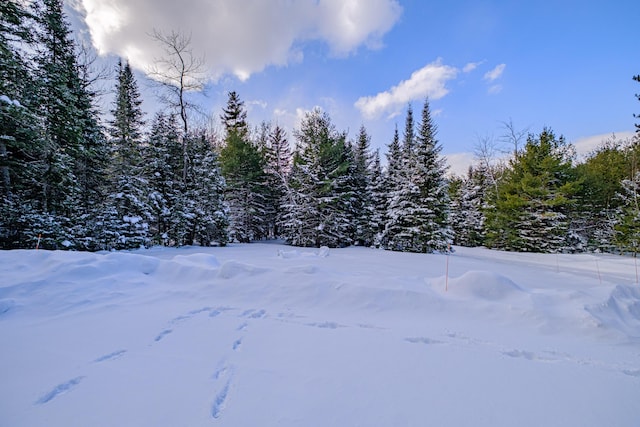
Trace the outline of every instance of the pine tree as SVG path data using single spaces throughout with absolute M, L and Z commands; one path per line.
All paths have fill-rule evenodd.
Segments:
M 436 130 L 431 118 L 428 101 L 425 101 L 420 127 L 416 136 L 413 127 L 413 116 L 411 108 L 408 109 L 405 128 L 401 167 L 397 172 L 390 194 L 388 213 L 388 221 L 385 228 L 385 247 L 392 250 L 418 252 L 447 251 L 452 238 L 452 232 L 448 224 L 448 200 L 447 183 L 445 178 L 446 168 L 444 161 L 439 155 L 441 148 L 435 138 Z
M 621 140 L 616 139 L 615 136 L 606 140 L 581 164 L 576 167 L 576 171 L 578 178 L 583 184 L 576 195 L 576 208 L 572 217 L 572 224 L 575 231 L 584 243 L 584 249 L 598 251 L 611 252 L 615 247 L 615 228 L 617 217 L 623 203 L 622 199 L 618 196 L 622 191 L 622 181 L 628 176 L 629 168 L 626 151 Z
M 291 156 L 287 137 L 285 132 L 280 126 L 276 125 L 268 134 L 268 138 L 264 152 L 265 162 L 265 171 L 268 190 L 266 204 L 268 207 L 268 212 L 267 219 L 269 234 L 274 237 L 278 237 L 282 228 L 284 209 L 283 205 L 286 203 L 287 183 L 290 170 Z
M 249 131 L 243 104 L 235 92 L 230 92 L 227 106 L 223 111 L 221 118 L 225 126 L 226 133 L 225 144 L 220 153 L 221 170 L 226 182 L 226 193 L 225 198 L 229 206 L 229 234 L 231 239 L 245 243 L 266 237 L 268 233 L 268 224 L 265 217 L 267 209 L 266 205 L 267 191 L 266 186 L 267 182 L 264 170 L 265 160 L 262 154 L 258 149 L 249 139 Z
M 354 187 L 353 189 L 354 197 L 351 202 L 354 213 L 354 234 L 353 239 L 355 244 L 363 246 L 372 246 L 374 238 L 374 232 L 371 226 L 372 218 L 374 209 L 371 192 L 371 168 L 372 160 L 370 150 L 370 136 L 368 135 L 365 127 L 361 126 L 357 139 L 355 148 L 353 173 Z
M 413 242 L 414 251 L 420 252 L 447 251 L 452 241 L 452 231 L 449 225 L 449 202 L 446 175 L 447 168 L 444 159 L 440 154 L 442 148 L 436 138 L 436 127 L 431 118 L 429 103 L 426 99 L 422 111 L 422 117 L 415 144 L 415 165 L 412 174 L 412 179 L 419 190 L 419 198 L 416 204 L 418 208 L 413 215 L 415 219 L 415 226 L 418 230 L 417 237 Z
M 352 210 L 350 201 L 353 197 L 353 176 L 349 173 L 352 169 L 353 155 L 350 145 L 346 141 L 345 135 L 336 131 L 328 115 L 320 110 L 316 109 L 305 115 L 298 130 L 295 135 L 298 142 L 289 183 L 283 234 L 289 244 L 300 246 L 319 246 L 340 247 L 352 245 Z
M 182 180 L 182 165 L 180 160 L 182 156 L 182 148 L 179 138 L 175 115 L 167 116 L 162 113 L 157 113 L 152 122 L 150 134 L 143 153 L 143 174 L 147 180 L 147 196 L 151 210 L 151 216 L 149 233 L 153 244 L 170 245 L 177 245 L 177 236 L 173 233 L 172 222 L 172 214 L 180 196 L 180 184 Z
M 454 243 L 462 246 L 473 247 L 484 245 L 485 235 L 485 205 L 486 193 L 488 186 L 486 173 L 483 172 L 482 165 L 476 168 L 470 167 L 466 178 L 450 183 L 451 201 L 450 221 L 454 232 Z
M 105 245 L 109 248 L 126 249 L 148 246 L 150 242 L 149 226 L 152 216 L 148 200 L 148 182 L 143 172 L 142 143 L 142 130 L 144 123 L 140 96 L 134 76 L 128 63 L 124 64 L 120 60 L 118 64 L 118 76 L 114 106 L 112 110 L 113 119 L 109 123 L 109 132 L 111 136 L 111 159 L 109 191 L 105 208 L 102 233 Z
M 202 134 L 190 144 L 193 151 L 189 157 L 193 159 L 191 171 L 193 175 L 189 181 L 188 197 L 193 203 L 193 225 L 192 240 L 203 246 L 225 246 L 228 242 L 228 218 L 224 202 L 225 182 L 221 174 L 217 156 L 212 143 Z
M 373 238 L 372 246 L 380 247 L 382 243 L 384 228 L 386 221 L 387 207 L 388 203 L 387 198 L 387 191 L 385 175 L 382 169 L 379 152 L 379 150 L 375 150 L 371 170 L 371 177 L 368 191 L 371 196 L 371 201 L 372 211 L 371 220 L 369 228 L 372 230 Z
M 562 137 L 557 139 L 551 130 L 545 129 L 537 138 L 530 134 L 524 149 L 512 162 L 504 180 L 500 184 L 494 202 L 495 209 L 487 212 L 487 244 L 492 247 L 510 250 L 536 252 L 555 252 L 573 249 L 568 241 L 571 209 L 580 184 L 575 178 L 571 162 L 571 150 Z
M 39 102 L 37 96 L 36 85 L 29 67 L 27 52 L 20 47 L 25 46 L 33 50 L 33 16 L 23 7 L 21 2 L 10 0 L 0 4 L 0 248 L 17 248 L 34 247 L 37 240 L 38 230 L 34 229 L 36 223 L 45 223 L 48 218 L 41 203 L 44 186 L 41 179 L 44 172 L 44 161 L 45 147 L 44 130 L 37 114 Z
M 99 207 L 104 200 L 103 185 L 105 179 L 107 152 L 106 140 L 99 124 L 93 103 L 94 95 L 90 89 L 88 77 L 77 62 L 68 22 L 63 12 L 63 0 L 43 0 L 35 5 L 36 15 L 40 25 L 38 36 L 39 45 L 36 60 L 39 85 L 40 114 L 43 119 L 47 144 L 45 158 L 43 210 L 51 215 L 55 228 L 63 231 L 43 230 L 43 247 L 74 247 L 84 249 L 96 249 L 92 236 L 95 232 L 95 223 Z

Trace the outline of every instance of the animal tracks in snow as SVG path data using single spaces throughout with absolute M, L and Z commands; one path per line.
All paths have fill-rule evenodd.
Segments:
M 49 402 L 60 395 L 68 392 L 75 388 L 85 377 L 83 376 L 79 376 L 63 383 L 57 385 L 53 389 L 46 393 L 34 403 L 39 405 L 44 404 Z
M 128 350 L 119 350 L 114 352 L 101 356 L 93 361 L 94 363 L 98 363 L 110 360 L 114 360 L 119 358 L 123 356 L 127 351 Z

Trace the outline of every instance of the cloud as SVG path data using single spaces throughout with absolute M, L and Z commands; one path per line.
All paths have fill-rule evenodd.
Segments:
M 488 92 L 490 94 L 496 94 L 501 92 L 503 87 L 502 86 L 502 85 L 497 84 L 489 87 Z
M 481 61 L 479 62 L 472 62 L 468 63 L 464 66 L 462 70 L 464 73 L 468 73 L 474 70 L 480 65 L 486 61 Z
M 469 168 L 475 161 L 475 157 L 473 153 L 469 152 L 464 152 L 460 153 L 447 154 L 443 156 L 445 157 L 449 168 L 448 173 L 452 176 L 457 176 L 466 177 Z
M 333 55 L 348 55 L 362 46 L 372 49 L 381 46 L 383 37 L 399 19 L 402 9 L 397 0 L 290 0 L 286 1 L 240 0 L 73 0 L 71 5 L 83 15 L 95 47 L 101 55 L 113 54 L 127 57 L 135 68 L 145 71 L 163 51 L 149 36 L 155 28 L 167 32 L 174 30 L 191 36 L 194 53 L 204 53 L 212 80 L 227 74 L 232 74 L 243 80 L 269 66 L 282 66 L 303 60 L 304 43 L 311 41 L 325 42 Z
M 635 135 L 633 131 L 622 131 L 613 133 L 595 135 L 578 138 L 573 144 L 579 159 L 583 159 L 585 158 L 605 141 L 613 139 L 614 134 L 617 141 L 623 141 L 631 138 Z
M 445 96 L 449 91 L 446 87 L 446 83 L 450 80 L 455 79 L 458 74 L 458 69 L 453 67 L 442 64 L 440 58 L 434 62 L 412 73 L 409 79 L 402 81 L 388 90 L 380 93 L 374 96 L 362 97 L 357 100 L 355 104 L 365 118 L 370 119 L 376 118 L 382 113 L 387 112 L 414 100 L 426 97 L 433 99 L 439 99 Z
M 500 64 L 493 69 L 484 74 L 484 79 L 491 82 L 501 77 L 502 73 L 503 73 L 506 66 L 506 64 L 502 63 L 504 64 Z

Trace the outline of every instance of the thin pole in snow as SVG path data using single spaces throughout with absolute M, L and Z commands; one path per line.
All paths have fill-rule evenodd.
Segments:
M 449 263 L 450 245 L 448 245 L 448 247 L 446 257 L 446 265 L 445 284 L 445 292 L 449 291 L 448 290 L 448 279 Z
M 36 246 L 36 250 L 40 249 L 39 248 L 39 246 L 41 238 L 41 233 L 40 235 L 39 233 L 37 242 Z

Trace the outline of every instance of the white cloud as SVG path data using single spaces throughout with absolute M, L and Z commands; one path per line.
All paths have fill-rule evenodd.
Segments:
M 449 91 L 446 87 L 446 83 L 450 80 L 454 79 L 458 74 L 458 69 L 453 67 L 442 64 L 440 59 L 412 73 L 409 79 L 402 81 L 397 85 L 388 90 L 373 96 L 359 98 L 355 104 L 365 118 L 370 119 L 377 118 L 380 114 L 404 105 L 410 101 L 426 97 L 433 99 L 439 99 L 445 96 Z
M 573 144 L 579 159 L 583 159 L 587 156 L 605 141 L 612 139 L 614 134 L 617 141 L 631 139 L 634 135 L 634 131 L 622 131 L 613 133 L 595 135 L 578 138 Z
M 468 73 L 474 70 L 480 65 L 485 62 L 483 61 L 479 61 L 481 62 L 472 62 L 468 63 L 464 66 L 462 70 L 464 73 Z
M 506 64 L 502 63 L 504 64 L 500 64 L 493 69 L 484 74 L 484 79 L 491 82 L 491 81 L 495 81 L 496 79 L 500 78 L 506 66 Z
M 469 167 L 474 164 L 475 158 L 474 154 L 470 152 L 465 152 L 461 153 L 457 153 L 444 155 L 445 158 L 449 167 L 449 175 L 466 177 Z
M 496 84 L 498 85 L 493 85 L 489 87 L 488 92 L 490 94 L 496 94 L 501 92 L 503 87 L 501 86 L 503 85 Z
M 213 80 L 230 73 L 243 80 L 271 65 L 282 66 L 302 60 L 304 42 L 314 40 L 324 41 L 335 55 L 347 55 L 362 46 L 373 48 L 380 46 L 382 36 L 392 28 L 400 17 L 402 9 L 397 0 L 291 0 L 284 2 L 257 0 L 181 0 L 73 0 L 72 5 L 84 15 L 94 45 L 100 54 L 113 54 L 127 57 L 135 68 L 146 70 L 162 52 L 160 48 L 148 35 L 154 28 L 166 31 L 177 30 L 191 36 L 194 53 L 204 53 Z

